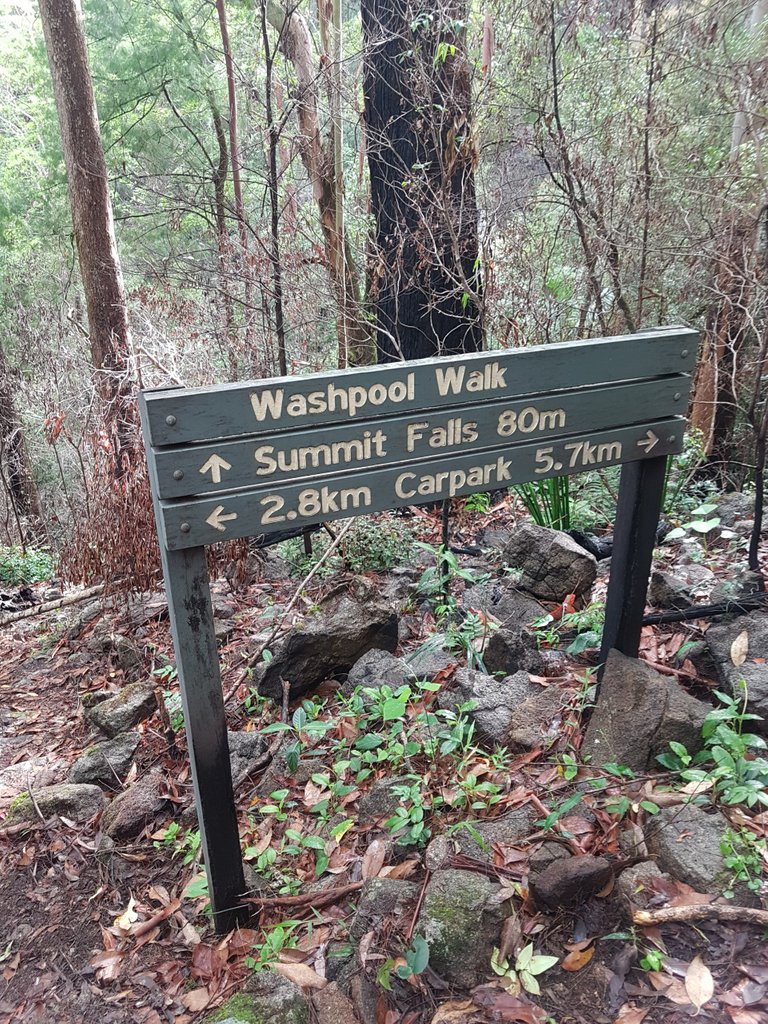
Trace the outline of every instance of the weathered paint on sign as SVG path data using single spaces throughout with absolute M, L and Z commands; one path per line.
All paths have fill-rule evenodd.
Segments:
M 361 472 L 350 472 L 320 479 L 226 492 L 216 496 L 182 501 L 162 501 L 159 506 L 165 543 L 171 551 L 247 536 L 267 535 L 293 525 L 300 526 L 487 490 L 502 488 L 521 482 L 571 474 L 681 451 L 685 420 L 667 419 L 639 425 L 586 434 L 543 439 L 538 442 L 500 446 L 480 453 L 440 457 Z
M 442 407 L 479 404 L 489 400 L 506 400 L 563 389 L 654 378 L 691 371 L 695 359 L 697 334 L 685 328 L 670 328 L 619 338 L 596 339 L 520 349 L 391 364 L 337 372 L 206 388 L 168 390 L 145 394 L 148 440 L 154 447 L 264 433 L 282 429 L 365 421 L 373 417 L 413 413 Z
M 257 487 L 303 477 L 317 478 L 354 469 L 368 469 L 456 452 L 476 454 L 503 444 L 623 426 L 629 423 L 659 419 L 686 408 L 690 378 L 684 375 L 646 382 L 605 386 L 477 405 L 448 408 L 396 418 L 391 417 L 313 430 L 290 431 L 235 441 L 160 449 L 155 455 L 159 495 L 164 499 L 214 493 L 248 486 Z

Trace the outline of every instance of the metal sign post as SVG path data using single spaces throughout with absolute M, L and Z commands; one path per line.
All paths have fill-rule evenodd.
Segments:
M 697 333 L 685 328 L 669 328 L 627 336 L 394 364 L 347 371 L 193 389 L 172 389 L 140 394 L 141 415 L 180 683 L 209 890 L 217 931 L 228 931 L 242 916 L 243 875 L 205 553 L 206 545 L 241 537 L 268 535 L 284 529 L 622 464 L 622 474 L 601 658 L 613 647 L 636 657 L 667 457 L 682 450 L 687 402 L 698 343 Z

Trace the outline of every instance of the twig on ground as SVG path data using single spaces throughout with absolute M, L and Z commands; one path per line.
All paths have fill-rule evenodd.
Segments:
M 406 934 L 405 938 L 408 943 L 411 940 L 421 908 L 425 894 L 427 886 L 431 877 L 431 872 L 427 869 L 424 879 Z
M 75 594 L 71 594 L 54 600 L 35 605 L 29 608 L 13 613 L 0 619 L 0 628 L 13 622 L 71 605 L 95 596 L 103 591 L 104 585 L 100 584 Z
M 289 715 L 290 687 L 290 682 L 281 677 L 280 681 L 282 690 L 281 721 L 284 725 L 288 723 Z
M 310 904 L 313 909 L 331 905 L 346 896 L 361 889 L 364 884 L 363 880 L 322 892 L 311 892 L 290 896 L 264 897 L 245 898 L 243 902 L 261 907 L 300 907 L 305 904 Z
M 725 904 L 712 903 L 673 907 L 668 907 L 651 910 L 638 910 L 633 914 L 633 923 L 644 926 L 666 923 L 683 923 L 692 921 L 713 920 L 738 923 L 750 923 L 763 927 L 768 926 L 768 910 Z

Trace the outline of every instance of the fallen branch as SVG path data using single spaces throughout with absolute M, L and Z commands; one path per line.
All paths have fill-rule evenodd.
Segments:
M 60 608 L 72 605 L 95 596 L 102 592 L 104 588 L 104 584 L 100 584 L 75 594 L 71 594 L 58 599 L 38 604 L 26 609 L 13 613 L 0 619 L 0 627 L 4 627 L 10 623 Z
M 299 907 L 308 903 L 314 909 L 334 904 L 344 897 L 361 889 L 365 883 L 361 880 L 323 892 L 310 892 L 293 896 L 263 897 L 245 898 L 243 902 L 263 908 L 267 906 L 272 907 Z
M 639 910 L 634 913 L 633 918 L 634 923 L 643 926 L 670 923 L 710 920 L 739 923 L 750 923 L 763 927 L 768 926 L 768 910 L 725 904 L 712 903 L 675 907 L 668 907 L 652 910 Z

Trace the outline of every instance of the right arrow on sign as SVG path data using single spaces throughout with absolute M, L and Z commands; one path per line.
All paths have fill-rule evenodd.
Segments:
M 237 519 L 237 513 L 232 513 L 224 514 L 224 505 L 218 505 L 206 520 L 206 523 L 215 529 L 223 532 L 227 530 L 224 522 Z
M 659 440 L 659 439 L 652 430 L 648 430 L 644 439 L 637 441 L 637 445 L 644 448 L 647 454 L 655 447 Z

